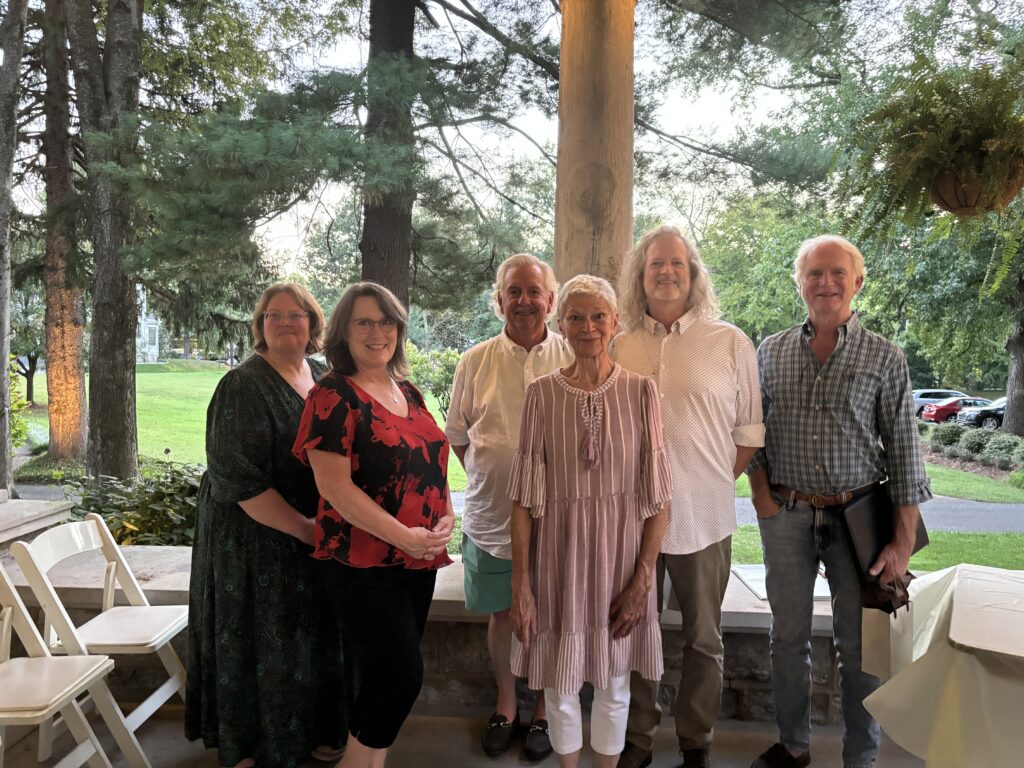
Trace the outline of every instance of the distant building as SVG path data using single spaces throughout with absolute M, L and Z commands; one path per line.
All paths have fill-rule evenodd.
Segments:
M 139 313 L 137 326 L 136 349 L 136 363 L 156 362 L 159 357 L 160 335 L 160 320 L 148 311 L 148 302 L 144 291 L 141 288 L 137 289 Z

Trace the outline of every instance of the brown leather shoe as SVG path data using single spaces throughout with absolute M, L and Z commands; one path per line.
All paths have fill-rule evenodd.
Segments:
M 627 741 L 617 764 L 617 768 L 646 768 L 651 765 L 653 758 L 652 752 Z
M 709 749 L 688 749 L 682 751 L 683 761 L 682 768 L 712 768 L 712 763 Z
M 780 743 L 776 743 L 763 753 L 752 763 L 751 768 L 806 768 L 811 762 L 809 751 L 795 757 Z

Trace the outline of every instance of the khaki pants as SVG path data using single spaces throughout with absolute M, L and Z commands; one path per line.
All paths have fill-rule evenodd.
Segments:
M 721 608 L 729 579 L 731 563 L 731 536 L 698 552 L 685 555 L 660 555 L 658 561 L 658 606 L 663 606 L 662 593 L 665 570 L 668 574 L 682 615 L 683 654 L 681 676 L 673 710 L 680 749 L 710 749 L 713 735 L 713 726 L 721 707 L 724 650 L 721 628 Z M 650 751 L 662 714 L 657 698 L 659 683 L 645 680 L 634 672 L 630 680 L 631 699 L 626 739 L 639 747 Z

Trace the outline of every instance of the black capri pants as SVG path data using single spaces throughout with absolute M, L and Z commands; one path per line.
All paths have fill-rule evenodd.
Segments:
M 393 744 L 421 689 L 423 678 L 423 660 L 420 646 L 435 585 L 436 569 L 415 570 L 398 567 L 355 568 L 332 560 L 321 561 L 323 581 L 342 626 L 350 695 L 349 730 L 364 746 L 377 749 L 388 748 Z

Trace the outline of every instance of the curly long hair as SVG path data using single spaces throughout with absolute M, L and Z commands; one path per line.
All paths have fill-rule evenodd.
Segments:
M 622 264 L 619 277 L 620 323 L 626 331 L 642 326 L 647 307 L 647 302 L 643 284 L 643 273 L 647 250 L 654 240 L 663 236 L 671 236 L 679 239 L 687 249 L 690 277 L 690 288 L 687 311 L 709 319 L 718 318 L 720 313 L 717 297 L 708 271 L 695 244 L 676 226 L 662 225 L 643 234 Z

